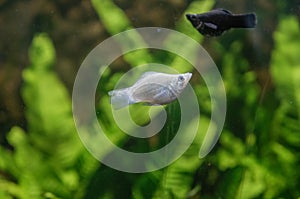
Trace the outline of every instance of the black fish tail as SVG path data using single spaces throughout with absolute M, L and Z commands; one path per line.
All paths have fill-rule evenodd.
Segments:
M 247 14 L 237 14 L 232 16 L 231 26 L 237 28 L 254 28 L 257 22 L 256 21 L 256 15 L 254 13 L 251 13 Z

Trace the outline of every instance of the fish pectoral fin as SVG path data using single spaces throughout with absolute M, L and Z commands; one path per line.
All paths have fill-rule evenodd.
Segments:
M 153 97 L 153 104 L 157 104 L 159 105 L 166 104 L 172 101 L 177 97 L 176 94 L 167 89 L 163 89 L 155 95 Z
M 155 99 L 155 101 L 159 101 L 167 96 L 168 96 L 169 92 L 167 89 L 163 89 L 152 97 L 154 98 L 152 99 Z
M 205 22 L 204 24 L 205 26 L 215 30 L 219 29 L 218 28 L 218 26 L 212 23 Z

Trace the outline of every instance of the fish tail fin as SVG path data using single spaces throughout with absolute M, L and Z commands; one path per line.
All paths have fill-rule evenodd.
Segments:
M 253 28 L 255 27 L 257 23 L 256 14 L 252 13 L 248 13 L 250 14 L 239 14 L 233 15 L 232 23 L 232 27 L 241 28 Z
M 132 104 L 132 102 L 128 93 L 128 89 L 118 89 L 120 90 L 115 90 L 111 91 L 108 93 L 111 97 L 111 101 L 110 101 L 114 109 L 120 109 L 129 105 L 130 104 Z

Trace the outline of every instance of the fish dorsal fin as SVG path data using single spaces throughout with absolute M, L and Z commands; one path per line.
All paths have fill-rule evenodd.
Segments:
M 231 15 L 233 14 L 230 12 L 230 11 L 223 8 L 219 8 L 221 9 L 217 9 Z
M 150 71 L 143 73 L 140 77 L 136 82 L 135 84 L 141 81 L 147 77 L 155 74 L 158 74 L 158 72 Z
M 149 71 L 144 73 L 143 73 L 139 79 L 141 79 L 154 74 L 157 74 L 159 72 Z

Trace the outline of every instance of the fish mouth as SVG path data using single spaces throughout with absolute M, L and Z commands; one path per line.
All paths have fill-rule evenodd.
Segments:
M 187 82 L 189 82 L 192 76 L 192 73 L 185 73 L 186 81 Z
M 187 14 L 185 15 L 188 20 L 192 20 L 192 19 L 194 15 L 195 14 Z
M 202 27 L 204 24 L 204 22 L 197 18 L 196 14 L 187 14 L 185 15 L 186 17 L 192 24 L 196 29 L 202 28 Z
M 186 18 L 188 18 L 189 19 L 191 15 L 192 14 L 186 14 L 186 16 L 185 14 Z

